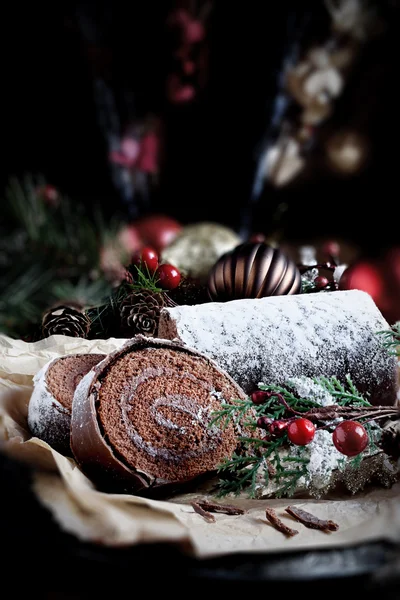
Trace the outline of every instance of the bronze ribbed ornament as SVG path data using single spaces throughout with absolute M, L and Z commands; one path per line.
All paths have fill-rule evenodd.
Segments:
M 301 274 L 296 264 L 280 250 L 264 243 L 246 242 L 221 256 L 209 272 L 208 281 L 208 292 L 211 300 L 220 302 L 245 298 L 259 298 L 269 296 L 296 294 L 301 292 Z

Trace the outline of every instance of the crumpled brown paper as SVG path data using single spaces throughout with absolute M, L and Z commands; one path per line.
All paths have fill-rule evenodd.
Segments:
M 189 494 L 178 495 L 167 501 L 147 499 L 131 495 L 102 493 L 96 490 L 71 459 L 62 455 L 40 440 L 30 436 L 26 420 L 33 376 L 50 358 L 73 353 L 108 353 L 120 347 L 126 340 L 113 338 L 106 340 L 86 340 L 56 335 L 35 343 L 27 343 L 0 335 L 0 447 L 5 453 L 34 467 L 33 486 L 38 498 L 51 512 L 61 528 L 83 540 L 111 546 L 131 545 L 141 543 L 170 542 L 179 543 L 189 553 L 199 558 L 208 558 L 240 552 L 273 552 L 338 547 L 379 540 L 400 542 L 400 482 L 389 488 L 370 489 L 354 496 L 321 500 L 307 499 L 295 499 L 253 500 L 243 497 L 225 500 L 246 510 L 245 514 L 236 516 L 215 514 L 215 523 L 209 523 L 191 508 L 190 502 L 201 498 L 224 503 L 210 495 L 210 488 L 205 487 Z M 306 528 L 292 519 L 283 510 L 290 504 L 297 504 L 318 517 L 337 521 L 340 530 L 329 534 Z M 287 525 L 298 530 L 300 534 L 288 539 L 268 523 L 265 517 L 265 506 L 273 507 Z

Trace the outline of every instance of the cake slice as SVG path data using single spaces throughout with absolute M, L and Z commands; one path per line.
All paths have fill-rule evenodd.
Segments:
M 75 458 L 82 471 L 102 490 L 132 493 L 151 494 L 157 489 L 171 490 L 215 472 L 219 464 L 238 448 L 238 425 L 232 423 L 225 427 L 212 425 L 214 411 L 220 410 L 223 402 L 247 398 L 241 388 L 210 358 L 178 343 L 138 335 L 110 355 L 82 379 L 76 390 L 73 403 L 71 427 L 71 447 Z
M 103 354 L 75 354 L 55 358 L 47 362 L 35 376 L 33 381 L 34 387 L 28 406 L 28 425 L 32 434 L 46 442 L 61 453 L 71 455 L 70 444 L 70 426 L 73 396 L 78 383 L 89 370 L 107 356 Z

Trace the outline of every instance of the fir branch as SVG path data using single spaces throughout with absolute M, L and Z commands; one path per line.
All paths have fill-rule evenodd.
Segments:
M 134 265 L 130 270 L 134 278 L 133 283 L 129 283 L 128 285 L 131 290 L 136 290 L 145 288 L 154 293 L 162 293 L 164 290 L 159 286 L 157 284 L 159 280 L 156 272 L 151 273 L 146 263 L 139 265 Z
M 56 301 L 75 301 L 84 306 L 99 307 L 108 300 L 112 290 L 104 274 L 99 275 L 100 253 L 104 239 L 113 239 L 117 237 L 118 225 L 114 222 L 105 225 L 98 209 L 93 209 L 94 218 L 80 202 L 75 202 L 57 191 L 57 203 L 49 202 L 44 191 L 48 185 L 42 176 L 27 175 L 20 179 L 14 177 L 10 179 L 6 188 L 3 204 L 6 210 L 2 216 L 1 230 L 7 233 L 0 241 L 0 284 L 3 291 L 0 298 L 0 331 L 12 337 L 23 337 L 30 334 L 31 325 L 39 325 L 44 311 Z M 106 337 L 105 332 L 99 332 L 100 337 Z
M 275 495 L 277 498 L 288 497 L 292 496 L 295 492 L 297 488 L 299 480 L 303 477 L 307 476 L 307 468 L 306 463 L 302 468 L 292 471 L 285 471 L 281 474 L 281 478 L 284 477 L 285 479 L 283 485 L 275 491 Z
M 39 181 L 35 181 L 33 175 L 26 175 L 21 181 L 16 177 L 11 177 L 6 188 L 5 194 L 7 207 L 16 220 L 16 225 L 20 225 L 26 232 L 32 241 L 36 241 L 40 240 L 43 225 L 46 221 L 45 211 L 45 206 L 43 201 L 37 192 Z M 43 184 L 43 180 L 39 183 Z
M 209 426 L 221 426 L 224 430 L 229 424 L 230 420 L 236 423 L 243 419 L 247 412 L 253 409 L 258 410 L 250 399 L 245 400 L 239 399 L 232 399 L 230 403 L 224 402 L 221 410 L 212 412 L 214 416 L 210 422 Z
M 112 290 L 109 283 L 102 279 L 98 279 L 93 281 L 86 275 L 82 275 L 76 283 L 70 280 L 55 281 L 50 286 L 50 294 L 57 300 L 64 300 L 73 301 L 85 308 L 91 307 L 104 304 L 110 297 Z
M 383 340 L 383 346 L 392 354 L 396 356 L 400 356 L 400 321 L 392 325 L 389 330 L 378 331 L 377 334 L 382 336 Z
M 347 404 L 351 404 L 355 406 L 359 405 L 367 406 L 371 406 L 370 402 L 361 395 L 352 381 L 349 375 L 347 375 L 345 384 L 341 383 L 335 376 L 330 377 L 330 378 L 322 376 L 313 378 L 313 381 L 324 389 L 336 399 L 339 405 L 344 406 Z
M 7 272 L 7 278 L 0 277 L 0 331 L 11 337 L 18 337 L 26 335 L 31 327 L 40 320 L 42 312 L 42 295 L 43 289 L 47 289 L 54 275 L 53 270 L 43 270 L 41 265 L 33 264 L 25 268 L 25 265 L 21 265 Z
M 225 461 L 218 467 L 217 472 L 222 475 L 220 477 L 218 497 L 222 497 L 231 493 L 237 495 L 246 488 L 250 487 L 249 497 L 254 497 L 256 490 L 256 480 L 259 469 L 264 459 L 262 456 L 240 456 L 233 454 L 232 458 Z M 228 473 L 229 476 L 224 475 Z
M 216 414 L 211 423 L 226 427 L 230 421 L 243 423 L 246 416 L 253 428 L 264 427 L 267 431 L 266 437 L 237 436 L 242 448 L 242 455 L 234 454 L 231 459 L 225 461 L 218 469 L 220 476 L 220 494 L 239 493 L 246 490 L 250 497 L 255 497 L 260 481 L 264 481 L 267 486 L 271 481 L 271 476 L 278 486 L 274 493 L 276 497 L 290 496 L 295 492 L 302 477 L 307 479 L 309 459 L 306 446 L 297 446 L 295 456 L 289 452 L 291 446 L 286 430 L 281 429 L 278 434 L 274 434 L 273 421 L 286 417 L 287 423 L 292 417 L 302 416 L 317 423 L 317 429 L 332 429 L 336 426 L 338 418 L 347 420 L 356 419 L 363 423 L 367 430 L 369 441 L 368 448 L 348 462 L 344 457 L 342 464 L 357 468 L 365 456 L 376 453 L 378 447 L 375 442 L 380 433 L 380 428 L 374 421 L 400 414 L 397 407 L 373 406 L 361 395 L 348 375 L 343 383 L 336 377 L 319 377 L 313 379 L 314 383 L 333 396 L 338 403 L 324 406 L 311 399 L 296 396 L 292 390 L 294 386 L 288 382 L 287 386 L 268 385 L 260 384 L 258 389 L 267 392 L 263 404 L 254 404 L 249 396 L 246 400 L 236 400 L 224 405 Z M 266 421 L 257 422 L 260 416 L 266 417 Z
M 314 408 L 320 407 L 320 405 L 311 399 L 298 397 L 291 390 L 292 385 L 289 380 L 286 386 L 275 385 L 271 384 L 267 385 L 263 384 L 258 385 L 260 390 L 273 393 L 274 395 L 264 403 L 257 407 L 257 415 L 271 417 L 276 420 L 282 418 L 288 411 L 289 406 L 291 411 L 306 412 Z

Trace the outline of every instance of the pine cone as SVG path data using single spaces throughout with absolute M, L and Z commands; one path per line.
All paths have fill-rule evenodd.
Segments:
M 87 338 L 90 327 L 90 319 L 82 308 L 77 305 L 71 304 L 61 304 L 53 307 L 46 312 L 43 317 L 41 330 L 43 338 L 49 337 L 51 335 L 64 335 L 74 337 L 78 337 Z
M 155 337 L 157 333 L 159 318 L 161 310 L 167 303 L 167 296 L 162 293 L 152 291 L 145 289 L 141 289 L 132 292 L 124 298 L 120 306 L 120 321 L 121 333 L 126 337 L 132 337 L 137 334 L 141 334 L 150 337 Z

